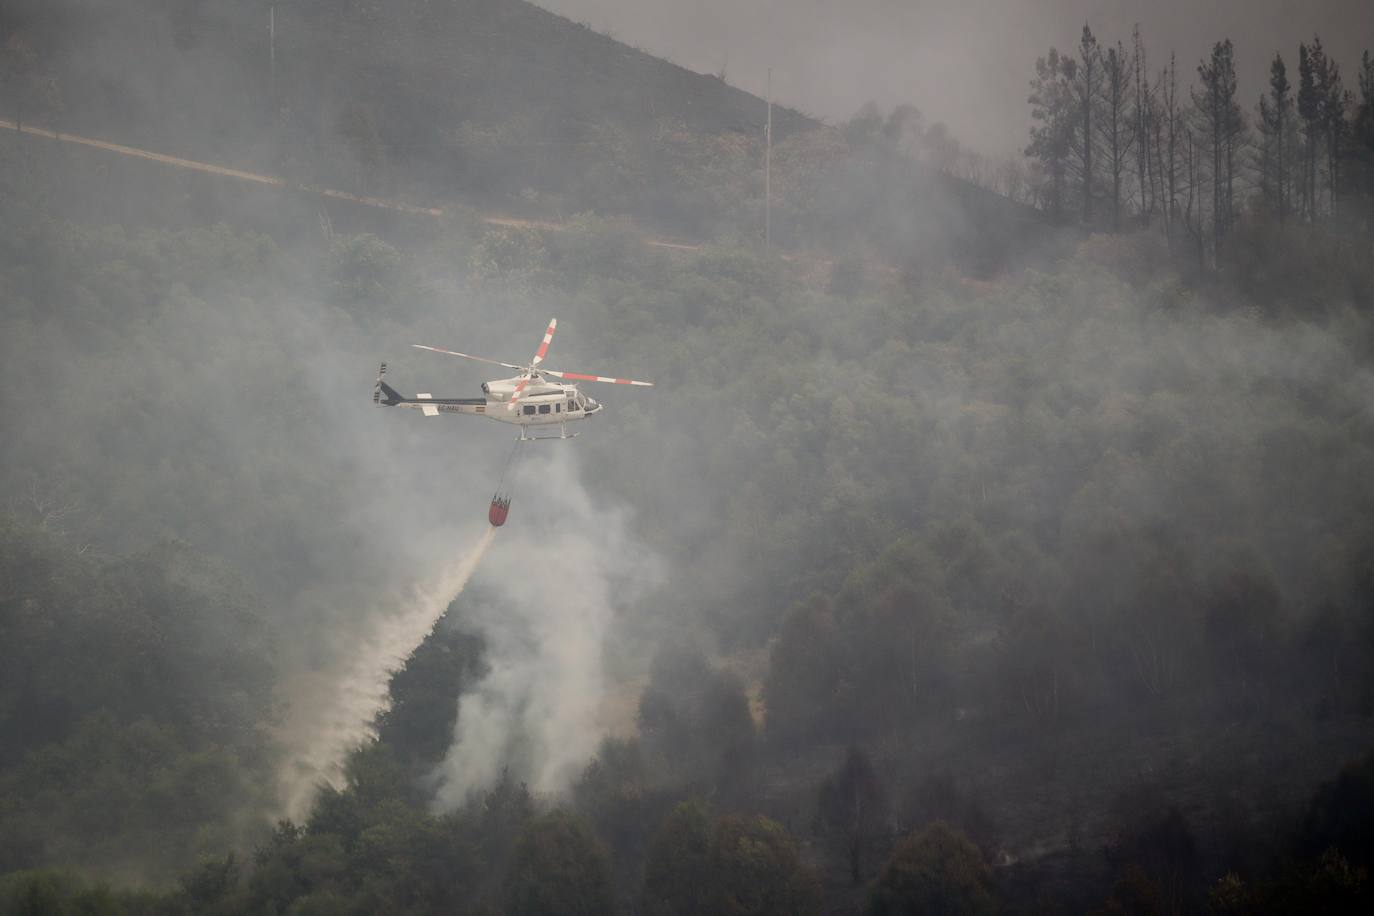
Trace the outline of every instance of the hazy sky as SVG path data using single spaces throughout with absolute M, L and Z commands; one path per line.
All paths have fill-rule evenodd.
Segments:
M 1215 40 L 1233 39 L 1246 107 L 1253 107 L 1275 51 L 1282 51 L 1295 83 L 1297 44 L 1317 32 L 1340 63 L 1351 88 L 1360 50 L 1374 47 L 1374 0 L 970 0 L 535 0 L 540 5 L 699 72 L 725 72 L 728 82 L 762 95 L 770 66 L 776 99 L 833 122 L 846 118 L 870 99 L 887 109 L 906 101 L 917 105 L 932 119 L 945 121 L 960 139 L 984 153 L 995 154 L 1020 148 L 1028 126 L 1027 85 L 1036 59 L 1053 44 L 1063 49 L 1075 45 L 1085 20 L 1102 42 L 1129 42 L 1133 23 L 1140 22 L 1153 68 L 1167 63 L 1170 48 L 1178 52 L 1180 82 L 1194 78 L 1197 62 Z

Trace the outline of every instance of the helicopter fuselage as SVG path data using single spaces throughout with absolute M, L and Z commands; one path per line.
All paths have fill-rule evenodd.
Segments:
M 442 413 L 472 414 L 523 427 L 559 425 L 593 416 L 602 410 L 602 404 L 578 391 L 577 385 L 544 382 L 538 385 L 527 385 L 518 403 L 512 409 L 508 403 L 520 380 L 516 378 L 484 382 L 482 388 L 486 398 L 443 398 L 420 392 L 412 398 L 404 397 L 384 383 L 378 383 L 384 396 L 376 402 L 382 405 L 418 409 L 426 416 L 436 416 Z

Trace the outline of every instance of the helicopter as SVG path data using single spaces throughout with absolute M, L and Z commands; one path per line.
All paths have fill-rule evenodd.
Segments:
M 514 377 L 484 382 L 481 387 L 483 398 L 437 398 L 428 393 L 417 393 L 413 399 L 403 396 L 385 382 L 386 364 L 382 363 L 374 388 L 373 401 L 375 405 L 418 409 L 427 417 L 438 416 L 441 412 L 478 415 L 520 427 L 519 441 L 576 437 L 566 429 L 569 422 L 586 419 L 601 412 L 603 405 L 579 391 L 577 384 L 553 379 L 587 381 L 652 388 L 651 382 L 553 370 L 541 367 L 557 326 L 556 318 L 551 320 L 539 348 L 530 363 L 524 366 L 422 344 L 412 344 L 415 348 L 500 366 L 520 372 Z M 558 426 L 559 435 L 534 435 L 532 428 Z

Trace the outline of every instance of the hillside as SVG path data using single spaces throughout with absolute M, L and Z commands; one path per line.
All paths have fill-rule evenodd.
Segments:
M 159 122 L 167 140 L 202 144 L 179 151 L 202 156 L 224 149 L 213 146 L 254 109 L 268 115 L 277 99 L 286 107 L 309 101 L 333 109 L 354 102 L 376 105 L 382 137 L 404 151 L 442 144 L 444 134 L 465 120 L 498 121 L 538 120 L 547 140 L 575 144 L 580 131 L 607 124 L 646 130 L 659 118 L 672 117 L 691 130 L 710 133 L 761 130 L 765 102 L 710 76 L 694 73 L 520 0 L 452 0 L 448 2 L 341 3 L 307 0 L 275 4 L 276 70 L 270 69 L 267 5 L 259 0 L 191 1 L 174 9 L 146 0 L 112 9 L 69 1 L 17 0 L 5 12 L 6 29 L 31 34 L 63 80 L 68 116 L 106 134 Z M 821 126 L 795 110 L 774 108 L 774 139 Z M 197 142 L 192 125 L 210 129 Z M 227 106 L 206 106 L 208 96 Z
M 23 831 L 0 850 L 0 870 L 56 866 L 124 881 L 139 870 L 190 913 L 339 912 L 490 912 L 508 890 L 519 834 L 541 829 L 541 810 L 571 808 L 584 826 L 558 842 L 609 854 L 608 881 L 628 913 L 649 881 L 646 851 L 677 803 L 704 796 L 723 836 L 744 828 L 777 842 L 777 868 L 817 864 L 826 905 L 852 913 L 867 891 L 851 880 L 841 837 L 817 818 L 846 744 L 866 751 L 882 798 L 858 862 L 866 882 L 901 834 L 947 819 L 1005 862 L 994 883 L 1010 910 L 1031 910 L 1038 887 L 1079 912 L 1107 897 L 1123 868 L 1138 861 L 1160 876 L 1158 818 L 1173 817 L 1190 906 L 1228 869 L 1264 881 L 1319 781 L 1366 747 L 1372 696 L 1369 467 L 1374 431 L 1359 405 L 1369 386 L 1370 318 L 1347 307 L 1366 266 L 1345 262 L 1320 292 L 1331 314 L 1256 316 L 1209 302 L 1160 261 L 1158 282 L 1131 279 L 1149 239 L 1094 240 L 1063 262 L 986 284 L 945 272 L 912 285 L 875 270 L 822 290 L 769 257 L 722 245 L 683 256 L 645 247 L 616 224 L 589 219 L 564 232 L 489 233 L 404 252 L 368 235 L 274 239 L 229 230 L 91 228 L 44 215 L 47 162 L 0 185 L 2 356 L 23 384 L 7 390 L 0 490 L 21 514 L 0 529 L 8 590 L 0 595 L 1 721 L 13 756 L 0 764 L 5 820 Z M 463 342 L 494 357 L 517 353 L 552 301 L 559 304 L 558 366 L 615 368 L 659 383 L 652 392 L 606 392 L 607 415 L 575 442 L 527 457 L 511 519 L 476 584 L 391 688 L 398 705 L 302 824 L 268 829 L 281 709 L 300 702 L 292 678 L 351 657 L 406 584 L 423 581 L 484 515 L 507 430 L 392 415 L 367 404 L 376 358 L 389 357 L 397 385 L 470 388 L 484 375 L 404 354 L 415 339 Z M 566 652 L 593 644 L 580 658 L 637 695 L 637 741 L 600 741 L 600 720 L 538 714 L 571 691 Z M 443 791 L 466 722 L 496 721 L 499 737 L 482 745 L 509 775 L 468 800 Z M 576 759 L 562 783 L 543 792 L 523 786 L 552 744 Z M 519 712 L 481 718 L 465 705 L 495 696 Z M 759 671 L 721 667 L 754 649 Z
M 490 0 L 442 3 L 333 3 L 305 1 L 277 4 L 275 67 L 270 66 L 267 10 L 256 0 L 182 3 L 172 11 L 152 1 L 109 7 L 21 0 L 6 11 L 6 29 L 28 34 L 62 86 L 62 119 L 94 135 L 181 155 L 306 177 L 329 177 L 367 186 L 379 181 L 379 170 L 406 193 L 447 196 L 559 189 L 594 163 L 611 134 L 644 138 L 663 125 L 703 134 L 762 131 L 764 102 L 716 79 L 679 68 L 522 1 Z M 773 114 L 776 140 L 820 125 L 781 106 Z
M 869 111 L 834 129 L 788 112 L 774 152 L 775 238 L 796 254 L 760 246 L 758 101 L 520 3 L 278 1 L 277 67 L 262 66 L 261 3 L 28 1 L 5 7 L 5 116 L 129 142 L 149 155 L 0 129 L 0 417 L 0 914 L 361 916 L 732 913 L 764 916 L 914 912 L 1365 913 L 1374 850 L 1374 263 L 1358 226 L 1243 207 L 1210 261 L 1188 245 L 1189 217 L 1084 235 L 930 171 L 912 144 L 914 113 Z M 491 416 L 422 416 L 372 401 L 380 361 L 398 391 L 470 398 L 503 369 L 412 349 L 417 341 L 501 360 L 527 360 L 552 315 L 559 321 L 544 368 L 652 380 L 654 388 L 585 384 L 605 408 L 570 440 L 523 445 Z M 366 206 L 295 186 L 302 183 L 445 207 L 440 215 Z M 644 245 L 651 224 L 702 239 L 692 246 Z M 493 491 L 512 497 L 507 525 L 488 525 Z M 253 179 L 205 172 L 206 161 L 256 169 Z M 547 218 L 481 220 L 483 205 Z
M 60 99 L 29 116 L 86 135 L 357 193 L 382 194 L 429 206 L 454 201 L 549 219 L 589 210 L 630 215 L 651 226 L 699 239 L 759 230 L 762 223 L 764 101 L 710 76 L 691 72 L 520 0 L 458 0 L 454 2 L 332 3 L 308 0 L 275 5 L 275 43 L 270 43 L 264 4 L 251 0 L 166 6 L 146 0 L 116 9 L 68 1 L 20 0 L 4 13 L 3 28 L 33 44 L 40 68 L 60 89 Z M 913 213 L 956 240 L 959 252 L 999 262 L 1023 247 L 1017 227 L 1038 219 L 1033 211 L 909 160 L 886 172 L 866 203 L 836 223 L 833 190 L 854 180 L 845 160 L 863 152 L 835 129 L 779 105 L 774 108 L 774 232 L 780 243 L 842 247 L 859 227 L 884 240 L 899 261 L 928 241 L 912 231 Z

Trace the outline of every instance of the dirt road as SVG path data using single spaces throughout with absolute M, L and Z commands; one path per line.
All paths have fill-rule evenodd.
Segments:
M 441 208 L 416 206 L 382 198 L 360 195 L 338 190 L 290 183 L 278 177 L 168 155 L 138 148 L 29 125 L 18 127 L 14 121 L 0 119 L 0 128 L 24 134 L 101 150 L 123 156 L 137 158 L 179 168 L 268 186 L 294 190 L 370 207 L 430 217 L 444 217 L 445 211 Z M 567 227 L 556 223 L 493 214 L 480 217 L 485 224 L 502 227 L 562 231 Z M 645 244 L 652 247 L 686 251 L 698 251 L 702 246 L 646 237 L 642 237 Z

